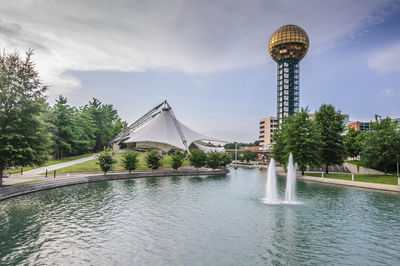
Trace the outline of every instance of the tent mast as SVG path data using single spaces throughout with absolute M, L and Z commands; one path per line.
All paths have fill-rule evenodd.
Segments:
M 181 140 L 184 145 L 186 152 L 188 149 L 187 142 L 185 137 L 179 124 L 173 112 L 171 107 L 170 106 L 166 100 L 165 103 L 167 105 L 174 122 L 176 128 L 180 136 Z

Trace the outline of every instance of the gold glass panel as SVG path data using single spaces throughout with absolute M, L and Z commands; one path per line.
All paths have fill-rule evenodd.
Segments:
M 308 50 L 309 44 L 309 39 L 307 33 L 301 28 L 295 25 L 287 25 L 278 29 L 271 37 L 269 43 L 269 52 L 273 59 L 278 62 L 285 59 L 296 59 L 300 61 L 306 54 Z

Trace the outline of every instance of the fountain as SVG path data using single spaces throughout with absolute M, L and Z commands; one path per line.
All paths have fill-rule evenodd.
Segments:
M 264 202 L 268 204 L 275 204 L 279 203 L 278 193 L 277 184 L 277 180 L 275 163 L 274 159 L 271 159 L 268 169 L 267 181 L 266 186 L 266 195 L 264 199 Z
M 286 189 L 285 202 L 286 203 L 290 204 L 292 203 L 296 203 L 295 200 L 295 191 L 296 175 L 296 171 L 295 166 L 293 161 L 293 157 L 291 153 L 290 153 L 287 171 Z

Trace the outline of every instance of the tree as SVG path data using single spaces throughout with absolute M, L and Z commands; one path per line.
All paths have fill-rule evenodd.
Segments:
M 204 151 L 197 149 L 193 150 L 192 149 L 190 156 L 189 154 L 189 159 L 190 165 L 194 166 L 195 168 L 199 168 L 205 165 L 206 163 L 207 157 Z
M 344 142 L 344 125 L 343 121 L 344 117 L 340 112 L 335 110 L 334 106 L 330 105 L 323 104 L 315 114 L 315 121 L 318 128 L 320 132 L 322 141 L 323 142 L 321 159 L 323 164 L 325 164 L 325 172 L 328 173 L 328 165 L 342 164 L 344 160 L 345 155 Z
M 6 167 L 13 166 L 41 165 L 47 158 L 48 154 L 47 151 L 50 137 L 46 130 L 44 122 L 40 119 L 46 108 L 44 92 L 48 89 L 42 83 L 31 59 L 33 52 L 28 50 L 24 59 L 16 52 L 8 54 L 4 52 L 0 57 L 0 187 L 2 183 L 3 172 Z
M 207 166 L 213 169 L 215 169 L 219 167 L 221 163 L 221 154 L 216 152 L 211 152 L 213 153 L 208 153 L 207 156 L 206 162 Z
M 65 157 L 73 154 L 73 145 L 76 140 L 76 130 L 74 118 L 73 109 L 67 105 L 67 99 L 60 95 L 55 104 L 53 108 L 53 117 L 52 122 L 54 126 L 54 134 L 53 139 L 55 147 L 55 157 L 56 159 Z
M 156 150 L 152 150 L 146 154 L 145 159 L 147 166 L 153 170 L 155 170 L 159 168 L 162 164 L 161 161 L 162 157 L 158 151 Z
M 231 155 L 227 153 L 223 153 L 221 156 L 220 165 L 222 167 L 225 169 L 227 165 L 229 165 L 232 161 Z
M 274 145 L 272 153 L 276 161 L 280 163 L 281 165 L 286 166 L 288 162 L 289 154 L 292 153 L 294 160 L 298 164 L 299 170 L 301 170 L 303 175 L 308 166 L 312 166 L 317 167 L 321 165 L 321 148 L 323 144 L 320 133 L 315 122 L 310 119 L 308 113 L 308 109 L 301 108 L 300 112 L 296 113 L 285 118 L 283 123 L 280 127 L 274 134 L 273 139 Z
M 397 121 L 392 122 L 390 118 L 388 117 L 384 119 L 376 115 L 375 118 L 375 122 L 370 123 L 371 129 L 365 135 L 365 140 L 361 152 L 361 160 L 362 164 L 368 167 L 383 170 L 387 176 L 387 171 L 396 164 L 397 159 L 400 149 L 400 133 L 397 129 Z
M 114 153 L 110 149 L 106 149 L 100 153 L 98 157 L 98 162 L 97 162 L 104 173 L 105 174 L 109 171 L 113 169 L 113 165 L 117 162 L 113 157 Z
M 93 148 L 94 151 L 99 151 L 103 149 L 111 139 L 115 136 L 113 131 L 115 122 L 118 118 L 117 112 L 112 105 L 106 104 L 102 104 L 98 99 L 94 98 L 89 103 L 82 108 L 82 112 L 86 113 L 93 121 L 94 125 L 95 145 Z
M 129 170 L 129 173 L 131 173 L 131 171 L 136 169 L 139 162 L 138 153 L 133 151 L 130 151 L 123 154 L 122 163 L 124 169 Z
M 360 155 L 363 142 L 364 132 L 363 134 L 360 130 L 356 130 L 353 128 L 349 128 L 348 132 L 345 136 L 344 140 L 344 144 L 345 150 L 348 156 L 354 158 Z
M 257 154 L 253 152 L 250 150 L 244 150 L 242 154 L 242 158 L 245 160 L 247 161 L 245 162 L 253 161 L 257 159 Z
M 184 159 L 185 159 L 185 155 L 181 152 L 179 151 L 175 151 L 173 155 L 171 156 L 172 162 L 172 168 L 176 170 L 183 165 Z

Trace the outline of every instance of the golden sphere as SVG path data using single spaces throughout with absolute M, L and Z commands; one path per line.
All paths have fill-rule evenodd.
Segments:
M 276 30 L 269 40 L 269 52 L 272 58 L 277 62 L 286 59 L 296 59 L 300 61 L 306 54 L 308 50 L 309 46 L 309 39 L 307 34 L 301 27 L 294 25 L 285 25 Z

